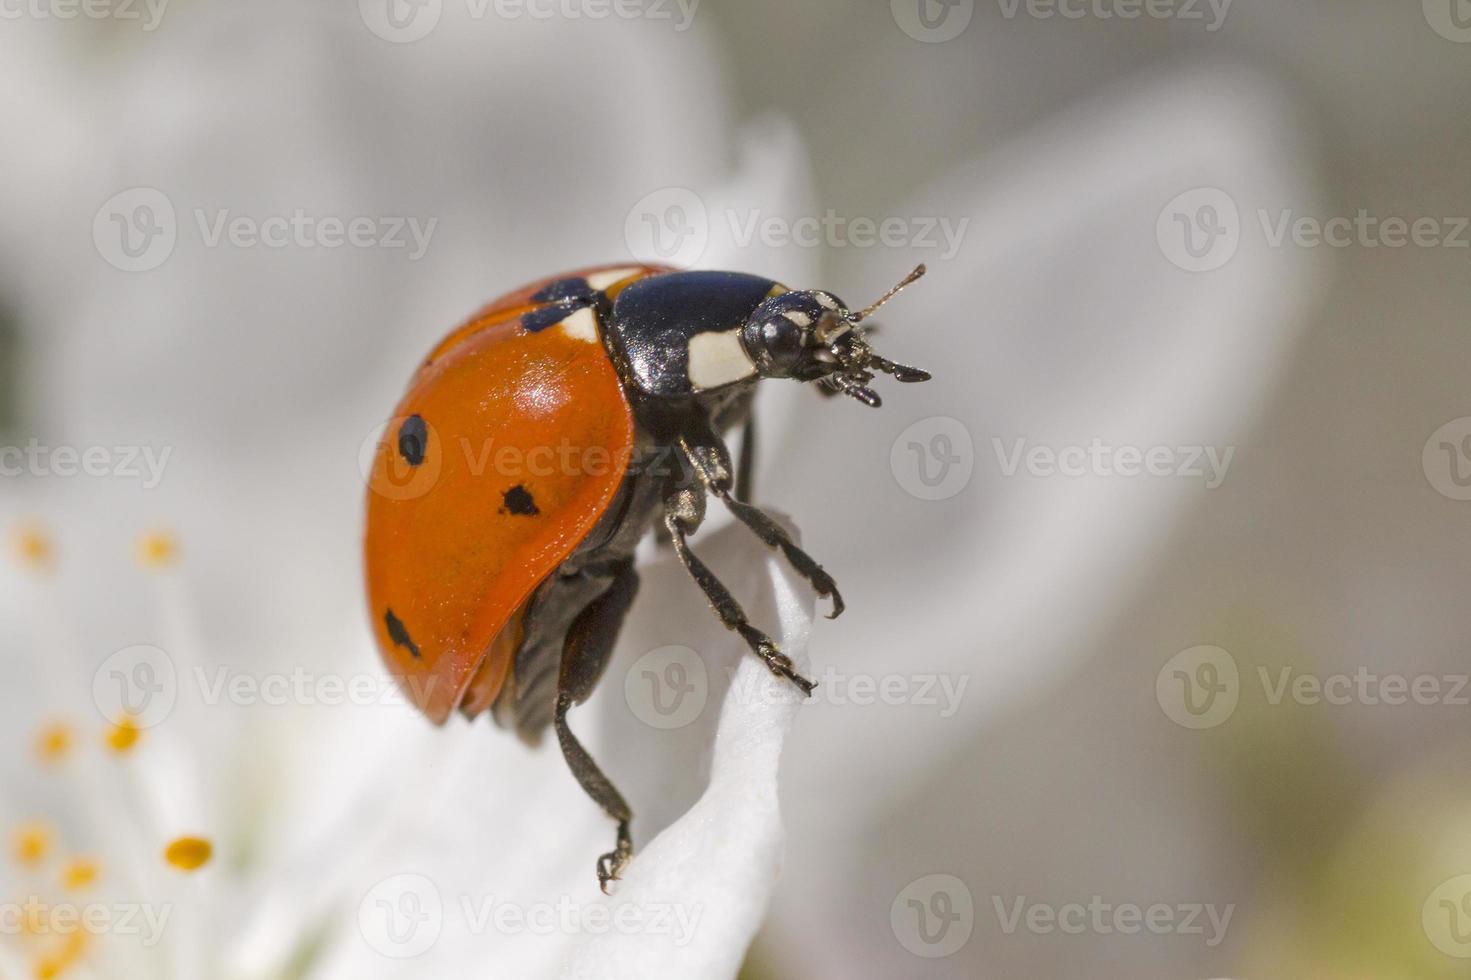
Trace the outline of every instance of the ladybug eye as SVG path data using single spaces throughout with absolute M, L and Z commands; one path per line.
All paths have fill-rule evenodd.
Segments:
M 762 323 L 761 336 L 763 345 L 774 366 L 780 369 L 788 369 L 796 365 L 800 359 L 805 347 L 805 329 L 783 316 L 779 316 Z

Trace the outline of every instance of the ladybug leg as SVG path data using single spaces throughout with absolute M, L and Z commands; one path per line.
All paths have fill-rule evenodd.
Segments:
M 687 535 L 697 529 L 704 516 L 704 492 L 699 489 L 685 487 L 674 490 L 666 497 L 664 520 L 677 554 L 686 569 L 705 594 L 712 607 L 727 628 L 740 634 L 754 653 L 761 658 L 772 672 L 789 680 L 809 696 L 816 685 L 796 671 L 795 665 L 768 636 L 750 624 L 744 612 L 729 591 L 703 562 L 693 554 L 687 542 Z
M 754 415 L 750 415 L 743 427 L 739 461 L 736 476 L 734 492 L 735 498 L 743 502 L 750 502 L 754 491 L 754 475 L 757 444 L 756 421 Z
M 608 895 L 611 881 L 618 879 L 623 868 L 631 858 L 633 849 L 630 831 L 631 810 L 622 796 L 571 732 L 566 721 L 566 714 L 574 702 L 568 694 L 559 694 L 554 717 L 554 726 L 562 752 L 573 774 L 586 793 L 598 803 L 610 817 L 617 821 L 616 849 L 598 858 L 597 874 L 601 890 Z
M 680 449 L 707 490 L 722 500 L 734 516 L 754 532 L 768 547 L 779 549 L 788 561 L 812 586 L 819 595 L 831 599 L 832 609 L 827 618 L 836 618 L 845 610 L 845 604 L 832 577 L 792 540 L 788 532 L 763 511 L 731 494 L 731 468 L 729 452 L 721 440 L 707 429 L 705 433 L 686 434 L 679 438 Z
M 610 587 L 578 615 L 569 629 L 563 648 L 554 723 L 560 747 L 572 773 L 584 790 L 617 824 L 616 848 L 598 859 L 597 872 L 600 887 L 607 895 L 610 882 L 619 878 L 633 851 L 630 829 L 632 814 L 627 802 L 570 730 L 565 717 L 572 706 L 583 703 L 591 693 L 609 660 L 623 621 L 637 591 L 638 578 L 631 560 L 620 564 Z

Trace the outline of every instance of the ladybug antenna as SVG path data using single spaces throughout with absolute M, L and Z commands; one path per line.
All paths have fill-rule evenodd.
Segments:
M 905 288 L 923 276 L 927 270 L 925 264 L 921 263 L 900 281 L 877 300 L 857 313 L 850 313 L 843 318 L 852 324 L 857 324 L 866 319 Z

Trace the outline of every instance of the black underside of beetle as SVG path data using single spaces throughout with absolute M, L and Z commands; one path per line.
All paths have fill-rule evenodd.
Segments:
M 688 339 L 702 332 L 739 328 L 774 288 L 771 280 L 736 273 L 690 272 L 647 277 L 627 286 L 610 305 L 603 294 L 585 299 L 569 281 L 548 287 L 546 299 L 564 305 L 592 303 L 609 355 L 620 373 L 634 413 L 637 449 L 611 506 L 570 557 L 534 591 L 522 618 L 523 635 L 507 680 L 491 709 L 495 721 L 534 745 L 551 724 L 575 778 L 618 825 L 616 848 L 598 859 L 598 877 L 605 890 L 632 854 L 631 808 L 568 729 L 567 710 L 587 699 L 607 666 L 639 582 L 633 563 L 637 543 L 653 527 L 661 532 L 725 626 L 741 635 L 771 670 L 810 694 L 812 687 L 768 636 L 750 623 L 735 599 L 693 552 L 687 540 L 702 523 L 708 498 L 714 495 L 769 546 L 778 550 L 840 613 L 843 603 L 831 578 L 769 516 L 732 495 L 736 486 L 749 487 L 750 452 L 743 452 L 738 478 L 723 436 L 740 426 L 750 427 L 754 383 L 742 382 L 705 392 L 694 392 L 688 379 Z M 512 511 L 526 502 L 506 500 Z

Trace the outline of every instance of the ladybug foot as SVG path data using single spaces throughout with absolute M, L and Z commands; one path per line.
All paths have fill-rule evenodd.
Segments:
M 836 619 L 847 608 L 833 578 L 818 566 L 809 579 L 814 589 L 820 597 L 830 600 L 831 604 L 831 610 L 827 615 L 827 619 Z
M 770 639 L 763 637 L 753 645 L 754 651 L 760 656 L 774 674 L 786 678 L 801 690 L 806 697 L 810 697 L 817 685 L 798 673 L 792 660 L 781 652 Z
M 601 891 L 606 895 L 611 895 L 610 886 L 612 882 L 620 879 L 622 871 L 632 857 L 632 846 L 626 822 L 619 825 L 618 840 L 615 850 L 601 856 L 597 863 L 597 874 Z

